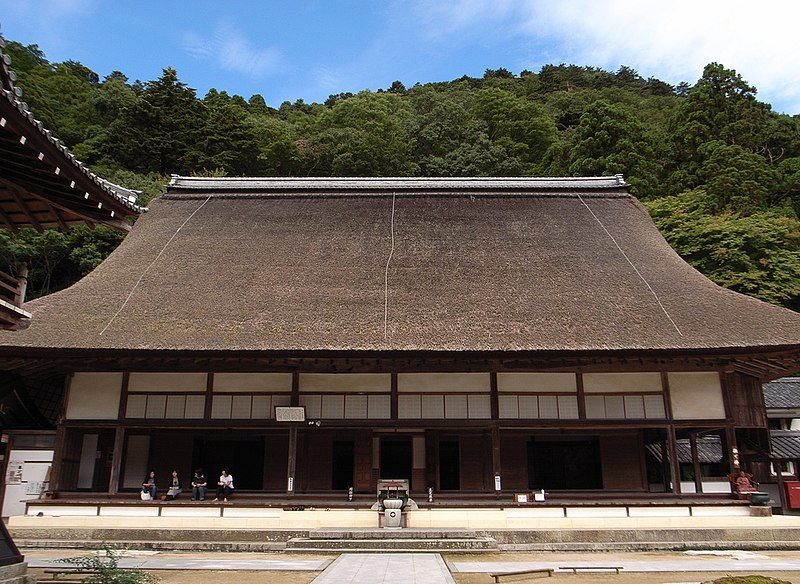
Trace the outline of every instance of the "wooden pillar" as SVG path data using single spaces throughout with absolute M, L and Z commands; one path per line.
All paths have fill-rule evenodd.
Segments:
M 292 374 L 292 382 L 290 402 L 291 406 L 300 406 L 299 393 L 299 373 L 296 369 Z
M 490 403 L 491 419 L 495 420 L 499 419 L 499 398 L 497 374 L 496 372 L 490 372 Z
M 781 467 L 782 460 L 773 460 L 771 457 L 773 451 L 772 438 L 771 432 L 767 429 L 765 429 L 766 433 L 768 451 L 770 458 L 768 464 L 771 465 L 778 464 L 776 471 L 776 479 L 779 492 L 779 500 L 781 505 L 781 509 L 784 511 L 788 510 L 788 503 L 786 499 L 786 495 L 784 483 L 784 479 Z
M 204 418 L 207 420 L 211 419 L 212 415 L 213 393 L 214 373 L 210 371 L 207 375 L 207 379 L 205 399 Z
M 583 375 L 579 371 L 576 375 L 577 403 L 578 403 L 578 415 L 579 419 L 584 420 L 586 419 L 585 396 L 583 380 Z
M 501 457 L 500 444 L 499 427 L 493 426 L 491 430 L 491 442 L 493 483 L 492 487 L 498 497 L 502 491 L 502 474 Z M 500 483 L 500 489 L 497 489 L 498 480 Z
M 733 426 L 727 425 L 725 429 L 725 436 L 726 448 L 729 465 L 729 472 L 732 473 L 740 468 L 739 456 L 735 433 Z
M 697 493 L 703 493 L 702 480 L 702 476 L 697 445 L 697 433 L 690 433 L 690 445 L 693 468 L 694 475 L 695 491 Z
M 786 495 L 782 470 L 780 466 L 781 461 L 774 460 L 770 464 L 777 463 L 776 474 L 777 484 L 779 492 L 779 498 L 782 510 L 787 510 L 788 506 L 786 498 Z
M 57 428 L 54 444 L 54 452 L 53 461 L 51 466 L 49 490 L 52 492 L 58 491 L 61 487 L 62 472 L 64 453 L 65 438 L 66 430 L 63 425 L 59 424 Z
M 670 425 L 668 429 L 668 445 L 670 457 L 670 474 L 672 481 L 672 492 L 675 494 L 681 494 L 680 475 L 680 463 L 678 459 L 675 426 Z
M 297 426 L 293 425 L 289 428 L 288 455 L 287 480 L 286 491 L 288 496 L 293 496 L 296 488 L 295 481 L 297 454 Z
M 398 419 L 399 404 L 398 389 L 398 377 L 397 373 L 391 373 L 390 416 L 391 419 Z
M 664 489 L 665 492 L 669 492 L 671 489 L 670 485 L 671 469 L 669 452 L 666 440 L 661 440 L 660 443 L 662 458 L 662 473 Z
M 118 492 L 121 473 L 122 456 L 125 442 L 125 428 L 118 424 L 115 431 L 115 437 L 114 439 L 108 490 L 109 495 L 116 495 Z

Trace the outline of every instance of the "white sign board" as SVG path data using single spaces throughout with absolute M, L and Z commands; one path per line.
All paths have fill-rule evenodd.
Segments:
M 301 406 L 275 406 L 275 420 L 278 422 L 305 422 L 305 408 Z

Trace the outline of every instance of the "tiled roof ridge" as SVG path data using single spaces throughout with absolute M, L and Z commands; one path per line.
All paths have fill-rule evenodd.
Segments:
M 458 196 L 493 196 L 497 195 L 573 197 L 577 196 L 622 198 L 631 197 L 625 178 L 621 175 L 598 177 L 459 177 L 455 178 L 437 177 L 189 177 L 173 175 L 164 198 L 189 198 L 196 196 L 223 198 L 298 195 L 314 196 L 319 195 L 409 195 L 446 194 Z
M 60 139 L 54 136 L 51 131 L 45 128 L 43 123 L 34 116 L 26 102 L 22 101 L 22 90 L 15 85 L 16 75 L 11 68 L 11 57 L 3 51 L 6 42 L 0 35 L 0 93 L 20 111 L 27 120 L 77 168 L 106 193 L 120 202 L 126 207 L 138 213 L 148 210 L 136 204 L 140 191 L 126 188 L 104 179 L 93 172 L 73 155 Z

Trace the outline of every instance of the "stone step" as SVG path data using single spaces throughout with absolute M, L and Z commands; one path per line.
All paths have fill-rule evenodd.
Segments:
M 332 540 L 339 540 L 350 539 L 354 540 L 413 539 L 433 539 L 437 540 L 452 539 L 469 539 L 483 536 L 474 529 L 414 528 L 393 529 L 377 528 L 347 529 L 325 528 L 309 530 L 309 539 Z
M 355 539 L 351 538 L 335 539 L 291 538 L 286 545 L 286 551 L 310 550 L 325 551 L 389 550 L 394 551 L 432 551 L 455 550 L 462 551 L 485 550 L 498 550 L 497 540 L 490 537 L 447 538 L 432 539 L 412 538 L 399 538 Z
M 676 551 L 699 550 L 729 550 L 733 548 L 740 550 L 762 551 L 777 550 L 800 550 L 800 541 L 777 541 L 773 540 L 761 541 L 756 540 L 731 542 L 723 540 L 719 541 L 695 541 L 687 540 L 682 542 L 672 541 L 654 541 L 610 542 L 606 541 L 598 542 L 567 542 L 545 543 L 511 544 L 499 544 L 499 550 L 504 551 L 527 552 L 597 552 L 624 551 Z
M 223 541 L 157 541 L 135 540 L 90 540 L 20 539 L 15 541 L 18 547 L 23 550 L 38 549 L 99 549 L 106 545 L 112 548 L 139 550 L 182 551 L 194 551 L 255 552 L 265 552 L 284 551 L 286 544 L 282 542 Z
M 178 541 L 217 542 L 251 542 L 260 544 L 272 542 L 284 542 L 293 537 L 308 537 L 309 529 L 231 529 L 223 528 L 213 529 L 173 528 L 169 529 L 153 528 L 97 528 L 75 527 L 15 527 L 10 530 L 14 541 L 28 540 L 91 541 L 167 541 L 174 540 Z

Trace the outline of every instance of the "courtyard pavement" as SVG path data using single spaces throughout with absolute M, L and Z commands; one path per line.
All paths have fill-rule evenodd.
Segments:
M 338 558 L 319 576 L 314 580 L 312 584 L 456 584 L 440 554 L 434 553 L 388 553 L 382 554 L 360 553 L 345 553 Z

